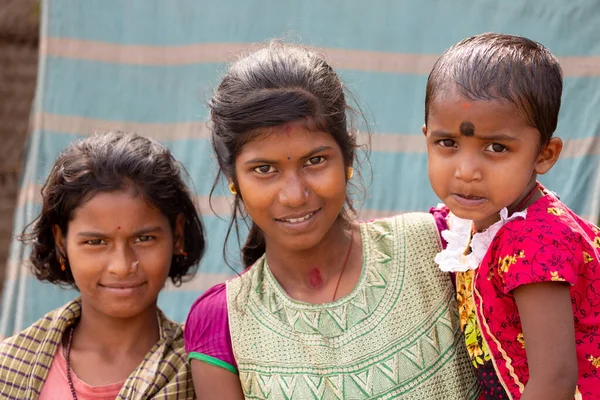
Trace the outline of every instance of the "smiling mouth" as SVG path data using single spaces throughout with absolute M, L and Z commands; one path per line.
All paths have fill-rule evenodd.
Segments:
M 117 290 L 121 290 L 134 289 L 142 286 L 146 283 L 144 281 L 143 283 L 133 284 L 113 285 L 104 285 L 100 284 L 100 286 L 101 286 L 108 289 Z
M 280 222 L 284 222 L 294 224 L 300 223 L 308 220 L 319 210 L 312 212 L 311 212 L 301 217 L 297 218 L 291 218 L 275 219 Z

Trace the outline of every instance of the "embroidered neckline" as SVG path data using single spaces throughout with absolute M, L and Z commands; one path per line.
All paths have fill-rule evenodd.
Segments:
M 492 241 L 500 229 L 507 223 L 517 218 L 526 218 L 527 210 L 516 212 L 509 216 L 507 208 L 503 208 L 500 212 L 500 220 L 492 225 L 484 231 L 476 233 L 471 236 L 473 222 L 470 220 L 462 219 L 450 212 L 448 216 L 448 229 L 441 232 L 442 237 L 446 240 L 447 244 L 446 248 L 437 254 L 434 260 L 442 271 L 447 272 L 463 272 L 476 269 L 484 258 Z M 470 247 L 471 252 L 465 255 Z

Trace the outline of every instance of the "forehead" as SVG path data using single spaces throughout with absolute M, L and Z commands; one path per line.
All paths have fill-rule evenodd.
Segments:
M 460 94 L 456 88 L 449 88 L 440 92 L 433 100 L 431 104 L 427 123 L 428 127 L 441 126 L 445 129 L 450 130 L 461 131 L 461 126 L 465 127 L 465 123 L 471 124 L 475 132 L 482 131 L 500 131 L 529 128 L 533 129 L 537 132 L 536 128 L 532 128 L 524 117 L 513 104 L 505 100 L 472 100 Z
M 332 134 L 317 130 L 312 130 L 301 123 L 295 122 L 275 127 L 269 128 L 259 132 L 245 144 L 238 157 L 240 160 L 254 158 L 259 156 L 263 157 L 276 158 L 280 156 L 290 157 L 303 155 L 314 148 L 321 146 L 329 146 L 339 150 L 339 147 Z
M 114 230 L 116 226 L 125 226 L 137 228 L 148 225 L 161 225 L 168 224 L 168 219 L 160 210 L 149 203 L 140 195 L 136 194 L 132 191 L 117 191 L 113 192 L 104 192 L 98 193 L 93 196 L 74 210 L 69 226 L 79 228 L 88 228 L 93 227 L 98 230 L 109 231 Z

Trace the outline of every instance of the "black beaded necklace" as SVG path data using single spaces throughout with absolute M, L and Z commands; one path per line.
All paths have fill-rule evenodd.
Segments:
M 70 356 L 73 334 L 74 330 L 74 326 L 70 329 L 66 352 L 66 369 L 67 377 L 73 400 L 78 400 L 74 386 L 71 374 Z

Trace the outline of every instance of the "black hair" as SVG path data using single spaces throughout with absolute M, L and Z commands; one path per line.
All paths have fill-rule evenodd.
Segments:
M 75 210 L 98 193 L 131 190 L 161 211 L 168 219 L 173 230 L 180 214 L 185 218 L 184 229 L 185 255 L 173 255 L 169 275 L 176 286 L 194 274 L 205 249 L 204 231 L 200 217 L 188 188 L 181 177 L 183 166 L 174 159 L 169 150 L 157 142 L 134 133 L 111 131 L 72 143 L 58 156 L 41 192 L 42 198 L 42 212 L 25 230 L 21 238 L 26 243 L 33 243 L 30 257 L 32 272 L 38 279 L 65 286 L 76 287 L 68 262 L 68 254 L 63 254 L 55 242 L 52 226 L 57 225 L 65 236 Z M 65 264 L 65 271 L 61 270 L 61 259 Z
M 425 124 L 427 124 L 431 104 L 441 92 L 455 86 L 461 95 L 471 100 L 504 100 L 512 103 L 528 124 L 541 132 L 541 143 L 546 146 L 556 129 L 561 102 L 562 88 L 562 70 L 557 59 L 542 45 L 525 37 L 493 33 L 484 33 L 463 40 L 446 50 L 436 62 L 428 78 L 426 90 L 425 109 Z
M 259 130 L 297 121 L 306 121 L 308 128 L 330 133 L 340 147 L 346 168 L 353 166 L 357 157 L 357 130 L 353 128 L 350 116 L 355 111 L 347 104 L 345 89 L 337 74 L 322 55 L 305 47 L 274 41 L 269 45 L 242 58 L 232 64 L 209 102 L 213 147 L 220 169 L 213 186 L 212 195 L 222 174 L 239 189 L 235 169 L 235 161 L 245 144 L 254 137 Z M 242 249 L 242 261 L 246 267 L 251 266 L 265 251 L 265 241 L 261 229 L 251 222 L 249 235 Z M 233 214 L 228 228 L 227 239 L 234 225 L 239 239 L 237 216 L 243 214 L 243 193 L 235 195 Z M 348 194 L 342 216 L 346 217 L 355 210 Z

